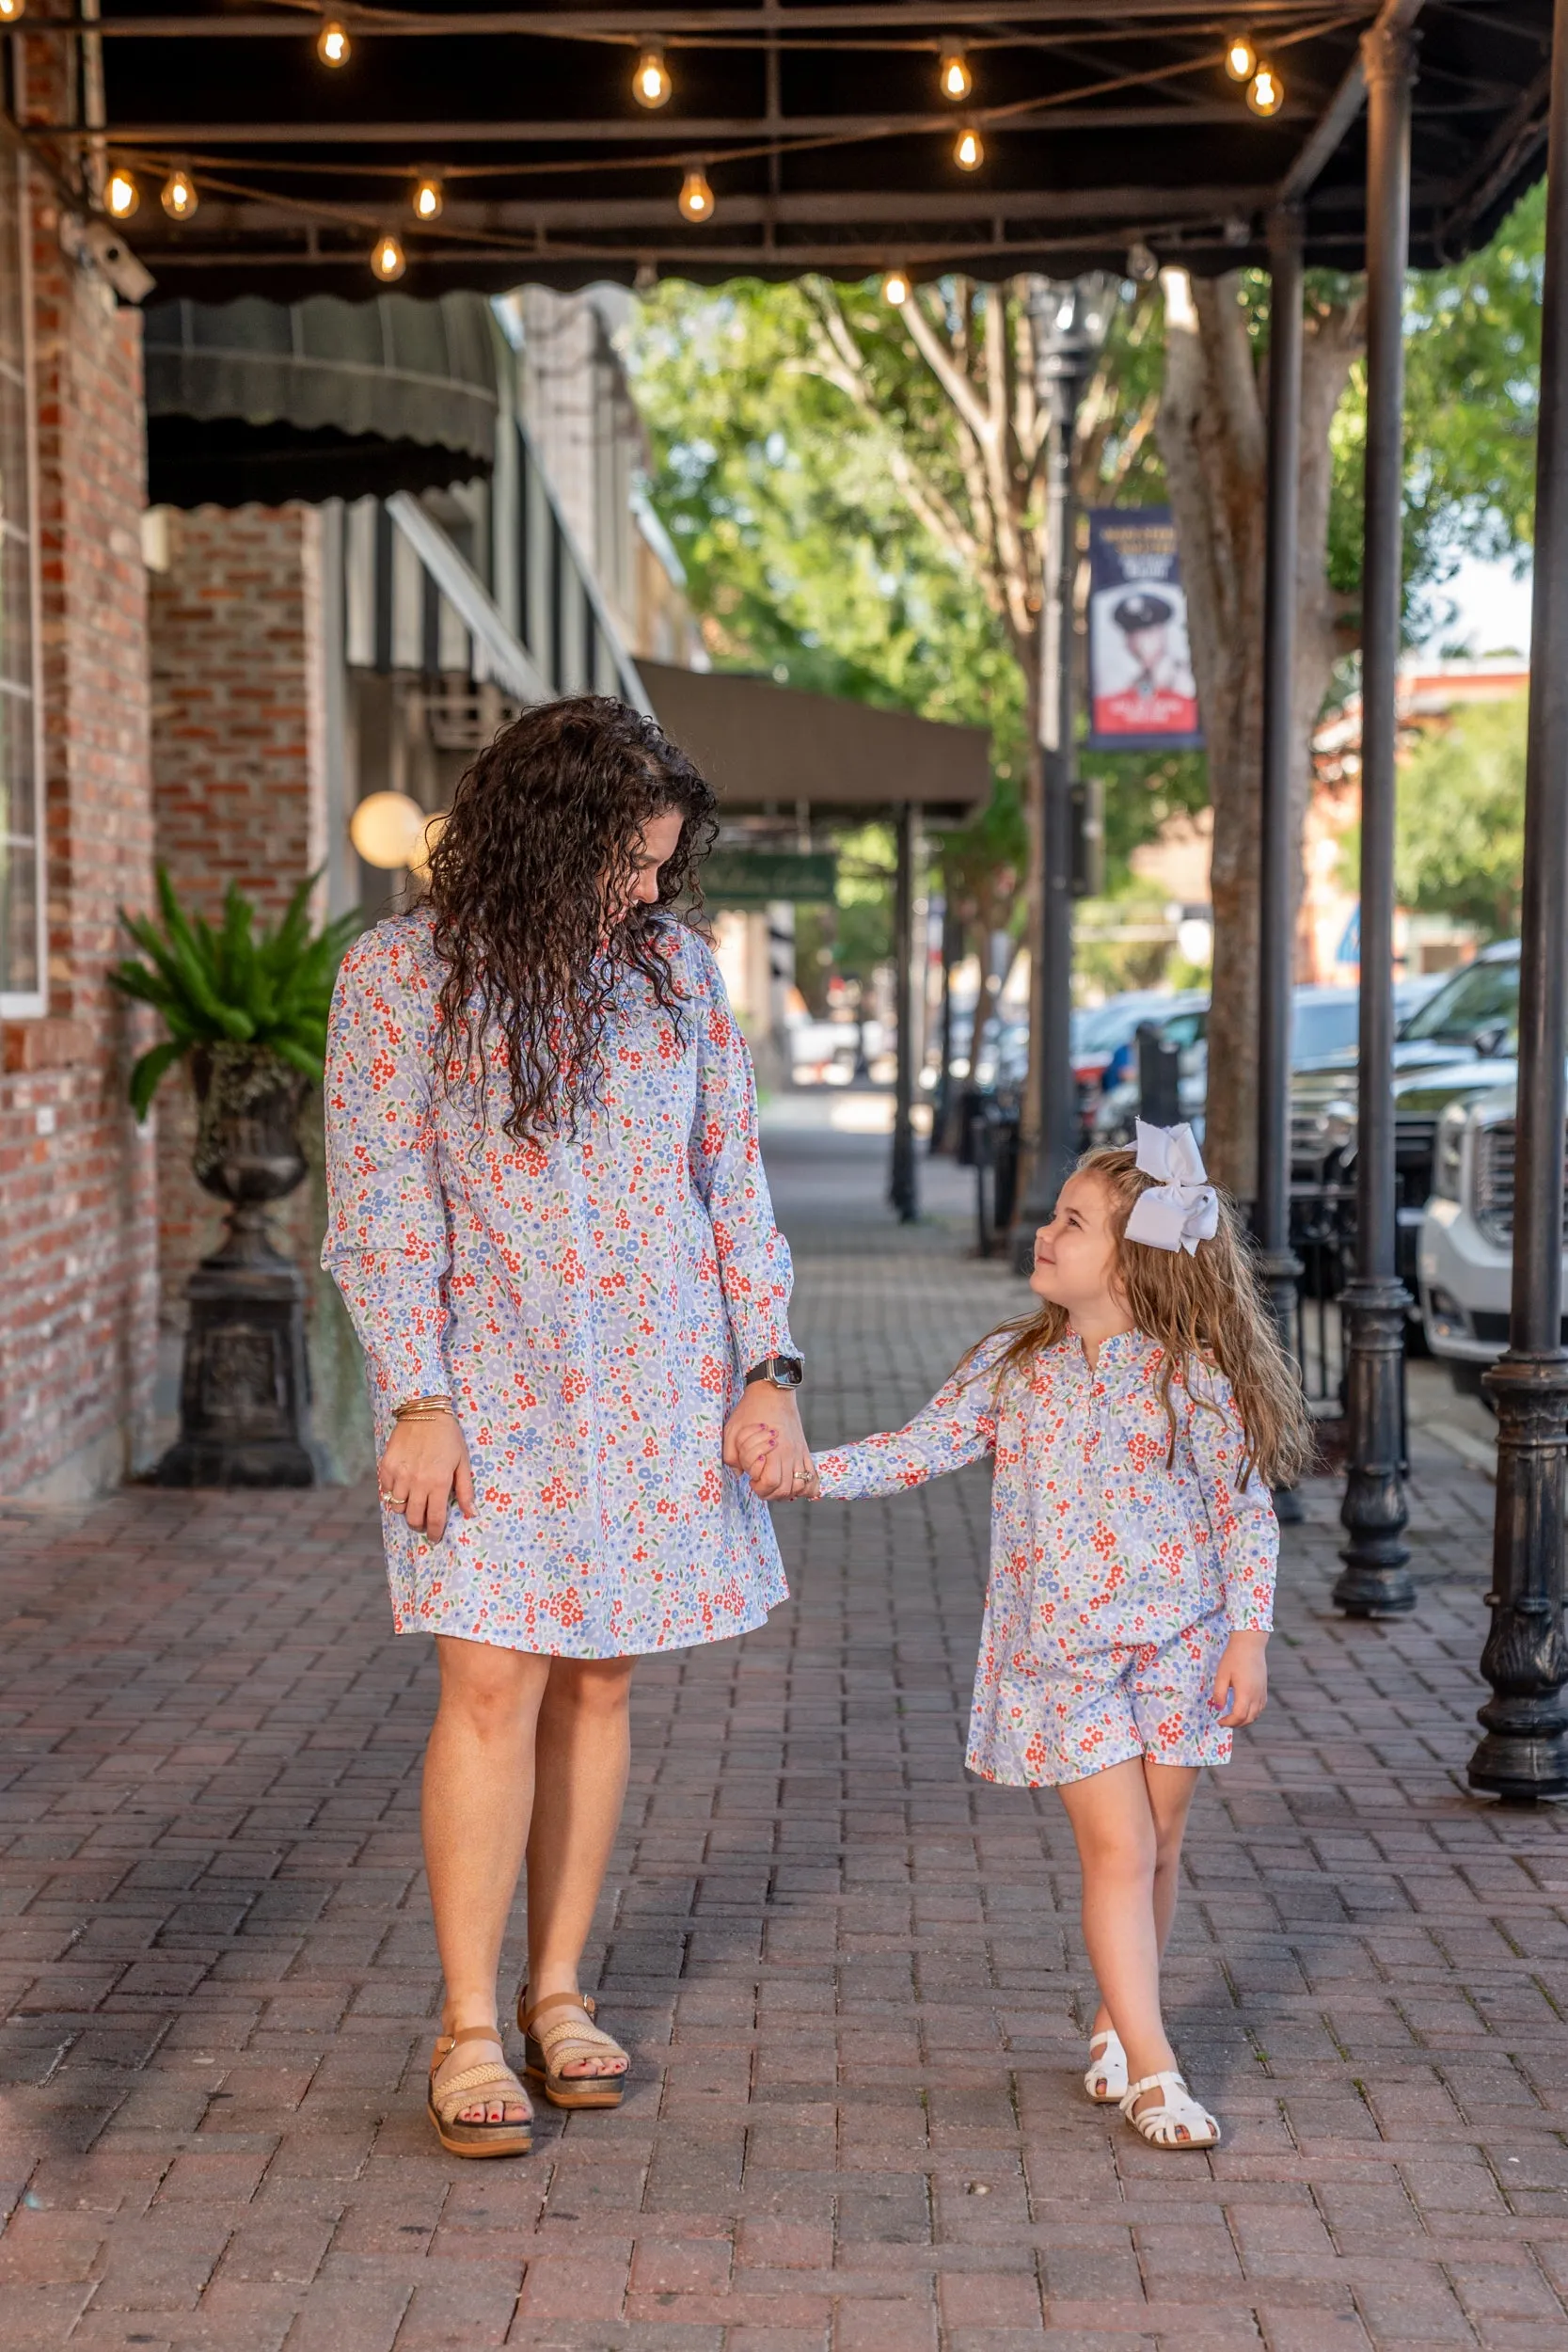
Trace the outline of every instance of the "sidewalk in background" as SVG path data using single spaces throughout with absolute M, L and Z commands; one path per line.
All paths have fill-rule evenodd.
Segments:
M 478 2166 L 441 2155 L 421 2113 L 437 1985 L 417 1844 L 418 1764 L 433 1692 L 427 1645 L 390 1637 L 370 1494 L 121 1495 L 88 1512 L 10 1524 L 0 1576 L 0 1989 L 5 1995 L 0 2144 L 0 2344 L 9 2352 L 144 2346 L 233 2352 L 423 2352 L 509 2344 L 542 2352 L 1206 2352 L 1562 2346 L 1568 2336 L 1568 1836 L 1559 1811 L 1502 1812 L 1466 1797 L 1494 1489 L 1415 1417 L 1412 1518 L 1420 1606 L 1403 1624 L 1347 1625 L 1330 1609 L 1338 1496 L 1321 1486 L 1288 1546 L 1270 1714 L 1197 1801 L 1169 1983 L 1179 2050 L 1227 2130 L 1213 2157 L 1161 2155 L 1080 2091 L 1091 1992 L 1075 1920 L 1076 1871 L 1056 1800 L 968 1783 L 959 1766 L 987 1548 L 983 1470 L 890 1502 L 780 1513 L 795 1598 L 747 1641 L 649 1661 L 638 1673 L 633 1788 L 588 1971 L 636 2063 L 620 2115 L 543 2116 L 531 2159 Z M 768 1162 L 797 1253 L 812 1433 L 820 1441 L 893 1422 L 924 1400 L 973 1336 L 1022 1303 L 1007 1274 L 966 1259 L 968 1190 L 959 1172 L 923 1161 L 933 1221 L 900 1230 L 884 1210 L 885 1139 L 777 1123 Z

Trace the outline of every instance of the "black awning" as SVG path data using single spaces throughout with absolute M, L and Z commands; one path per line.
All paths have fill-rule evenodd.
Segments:
M 985 278 L 1121 265 L 1135 242 L 1202 271 L 1265 260 L 1260 221 L 1282 197 L 1304 194 L 1308 260 L 1352 270 L 1362 266 L 1365 187 L 1358 38 L 1379 13 L 1376 1 L 1253 0 L 1232 10 L 1192 0 L 749 0 L 546 10 L 421 5 L 341 16 L 351 53 L 339 71 L 320 61 L 315 41 L 330 8 L 248 13 L 245 0 L 104 0 L 102 19 L 71 23 L 103 47 L 108 157 L 133 169 L 141 199 L 124 231 L 167 294 L 360 293 L 378 237 L 396 231 L 412 292 L 630 278 L 647 267 L 708 281 L 822 270 L 849 280 L 895 262 L 923 277 L 959 267 Z M 1551 0 L 1387 0 L 1421 35 L 1413 128 L 1412 258 L 1418 265 L 1456 256 L 1482 240 L 1544 166 Z M 1283 84 L 1282 103 L 1265 119 L 1225 68 L 1227 31 L 1242 26 Z M 634 103 L 631 76 L 640 47 L 661 41 L 673 88 L 657 111 Z M 956 105 L 938 87 L 939 52 L 963 43 L 973 90 Z M 61 173 L 74 172 L 95 135 L 77 123 L 43 139 Z M 187 171 L 200 200 L 184 218 L 166 217 L 158 190 L 176 167 Z M 715 200 L 699 226 L 676 209 L 683 175 L 700 166 Z M 959 168 L 955 137 L 967 118 L 982 135 L 978 168 Z M 416 220 L 410 199 L 421 174 L 439 183 L 434 217 Z M 68 29 L 28 16 L 24 38 L 57 40 Z
M 722 816 L 792 816 L 804 806 L 816 816 L 868 817 L 904 803 L 915 804 L 930 821 L 963 822 L 989 803 L 991 788 L 989 735 L 982 729 L 924 720 L 908 713 L 779 686 L 768 678 L 729 672 L 697 672 L 641 660 L 637 670 L 661 726 L 692 755 L 719 797 Z
M 144 314 L 150 501 L 185 506 L 392 495 L 489 474 L 494 465 L 498 409 L 497 329 L 483 296 L 455 292 L 427 302 L 394 294 L 355 303 L 322 294 L 288 306 L 253 296 L 214 306 L 188 299 L 151 302 Z

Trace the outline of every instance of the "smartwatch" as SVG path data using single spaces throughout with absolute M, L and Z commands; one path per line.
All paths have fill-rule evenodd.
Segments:
M 803 1377 L 803 1364 L 800 1359 L 781 1355 L 774 1355 L 766 1359 L 747 1372 L 744 1382 L 749 1386 L 757 1382 L 765 1382 L 780 1391 L 791 1391 L 800 1387 Z

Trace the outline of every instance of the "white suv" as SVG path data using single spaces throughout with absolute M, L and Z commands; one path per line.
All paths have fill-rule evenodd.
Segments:
M 1481 1373 L 1502 1353 L 1508 1343 L 1511 1295 L 1516 1089 L 1505 1085 L 1470 1099 L 1450 1104 L 1438 1120 L 1432 1189 L 1418 1245 L 1420 1306 L 1425 1335 L 1434 1356 L 1447 1359 L 1456 1388 L 1478 1393 Z

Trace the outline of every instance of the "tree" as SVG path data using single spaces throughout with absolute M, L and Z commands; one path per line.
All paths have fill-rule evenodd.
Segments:
M 661 289 L 635 345 L 638 385 L 655 425 L 659 510 L 692 564 L 698 607 L 714 614 L 716 652 L 777 658 L 792 675 L 942 716 L 987 716 L 1002 779 L 1015 789 L 1036 768 L 1044 421 L 1034 395 L 1024 280 L 990 288 L 950 278 L 891 309 L 874 285 Z M 1074 471 L 1085 501 L 1171 500 L 1182 542 L 1214 820 L 1215 970 L 1209 1154 L 1219 1179 L 1243 1194 L 1252 1188 L 1256 1049 L 1257 838 L 1269 281 L 1255 271 L 1202 282 L 1167 269 L 1162 293 L 1126 285 L 1082 411 Z M 1411 282 L 1406 581 L 1411 614 L 1429 622 L 1442 583 L 1467 545 L 1516 548 L 1528 539 L 1543 212 L 1538 190 L 1481 256 Z M 1307 277 L 1294 739 L 1296 811 L 1305 807 L 1311 732 L 1337 668 L 1359 642 L 1361 461 L 1365 404 L 1359 281 L 1316 270 Z M 1138 771 L 1119 761 L 1106 771 L 1135 804 Z M 721 345 L 739 373 L 733 383 L 715 363 Z
M 1517 932 L 1522 876 L 1528 696 L 1520 693 L 1499 702 L 1476 704 L 1462 708 L 1449 726 L 1421 739 L 1399 776 L 1396 886 L 1401 902 L 1418 912 L 1439 913 L 1474 927 L 1489 939 Z
M 1261 751 L 1267 433 L 1265 281 L 1232 272 L 1209 281 L 1164 271 L 1164 383 L 1156 427 L 1181 551 L 1213 818 L 1211 885 L 1215 928 L 1209 1049 L 1212 1082 L 1206 1117 L 1205 1157 L 1218 1183 L 1243 1198 L 1255 1189 Z M 1303 364 L 1295 666 L 1292 686 L 1292 807 L 1297 838 L 1307 798 L 1310 737 L 1339 650 L 1340 611 L 1329 581 L 1327 557 L 1332 473 L 1329 429 L 1362 339 L 1361 302 L 1354 293 L 1319 288 L 1308 304 Z

